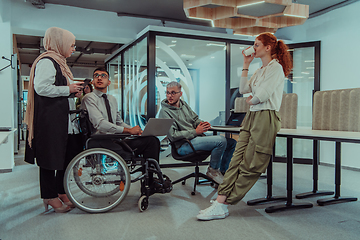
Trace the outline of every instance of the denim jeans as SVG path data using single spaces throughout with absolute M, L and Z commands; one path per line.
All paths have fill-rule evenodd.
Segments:
M 236 141 L 234 139 L 228 138 L 218 135 L 212 136 L 197 137 L 189 141 L 197 151 L 198 150 L 211 151 L 210 163 L 210 167 L 214 169 L 220 169 L 221 172 L 225 172 L 228 167 L 234 151 L 236 145 Z M 192 152 L 192 149 L 188 143 L 184 143 L 178 150 L 179 155 L 186 155 Z

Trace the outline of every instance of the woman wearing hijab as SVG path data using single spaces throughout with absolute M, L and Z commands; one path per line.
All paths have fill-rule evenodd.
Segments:
M 266 169 L 269 163 L 277 132 L 280 130 L 281 123 L 278 111 L 279 111 L 282 100 L 285 77 L 289 74 L 292 68 L 292 61 L 286 45 L 282 40 L 278 41 L 276 37 L 270 33 L 262 33 L 255 39 L 254 46 L 255 52 L 247 57 L 243 52 L 244 60 L 239 90 L 241 94 L 249 93 L 253 94 L 247 98 L 246 102 L 250 105 L 250 109 L 247 113 L 241 128 L 238 141 L 228 169 L 225 174 L 223 183 L 219 185 L 217 199 L 213 201 L 211 206 L 199 212 L 196 219 L 203 220 L 223 219 L 229 215 L 228 205 L 235 205 L 240 201 L 256 182 L 260 176 Z M 250 64 L 254 58 L 260 58 L 262 62 L 261 68 L 257 69 L 248 81 L 248 73 Z
M 77 127 L 75 121 L 71 121 L 74 117 L 69 114 L 69 110 L 75 110 L 75 104 L 73 94 L 81 91 L 81 86 L 82 82 L 73 83 L 73 76 L 66 62 L 66 58 L 70 57 L 75 50 L 75 37 L 70 31 L 55 27 L 50 27 L 46 32 L 43 41 L 46 52 L 42 53 L 34 62 L 31 69 L 30 74 L 27 109 L 25 119 L 28 129 L 27 147 L 25 155 L 25 161 L 33 164 L 36 157 L 36 162 L 39 167 L 40 177 L 40 190 L 46 212 L 49 204 L 57 212 L 66 212 L 70 210 L 73 205 L 66 196 L 63 184 L 63 180 L 66 167 L 73 157 L 82 150 L 82 140 Z

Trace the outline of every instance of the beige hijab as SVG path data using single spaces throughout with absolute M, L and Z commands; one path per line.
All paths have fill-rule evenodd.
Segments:
M 76 37 L 70 32 L 66 30 L 56 27 L 52 27 L 46 30 L 43 42 L 43 44 L 46 51 L 37 57 L 33 63 L 30 72 L 30 77 L 28 91 L 28 98 L 25 117 L 24 121 L 27 125 L 29 133 L 28 137 L 28 141 L 31 148 L 34 132 L 33 126 L 34 110 L 34 80 L 36 64 L 37 64 L 39 60 L 45 57 L 50 57 L 56 61 L 60 66 L 62 73 L 67 79 L 67 85 L 69 85 L 69 79 L 73 80 L 73 76 L 67 64 L 66 59 L 66 54 L 73 43 Z

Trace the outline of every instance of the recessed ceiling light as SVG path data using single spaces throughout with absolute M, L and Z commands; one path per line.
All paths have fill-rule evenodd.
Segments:
M 186 58 L 194 58 L 197 56 L 193 55 L 181 54 L 181 57 Z
M 205 45 L 208 46 L 215 46 L 224 47 L 225 45 L 224 44 L 214 43 L 209 43 Z

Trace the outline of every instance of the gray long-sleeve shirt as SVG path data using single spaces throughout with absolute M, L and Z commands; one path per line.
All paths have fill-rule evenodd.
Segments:
M 185 138 L 189 140 L 193 139 L 197 136 L 196 132 L 196 128 L 202 121 L 195 112 L 192 111 L 190 107 L 187 103 L 180 99 L 180 108 L 168 104 L 166 99 L 161 102 L 161 109 L 159 114 L 159 118 L 170 118 L 175 120 L 168 133 L 168 138 L 172 141 L 176 141 Z
M 86 109 L 88 112 L 90 120 L 94 127 L 97 131 L 96 133 L 106 134 L 110 134 L 123 133 L 124 127 L 131 128 L 131 126 L 125 123 L 122 119 L 118 110 L 118 106 L 115 97 L 108 95 L 107 96 L 110 106 L 112 119 L 113 123 L 109 122 L 104 98 L 102 97 L 103 93 L 95 89 L 93 92 L 86 94 L 82 100 L 81 107 L 82 109 Z

